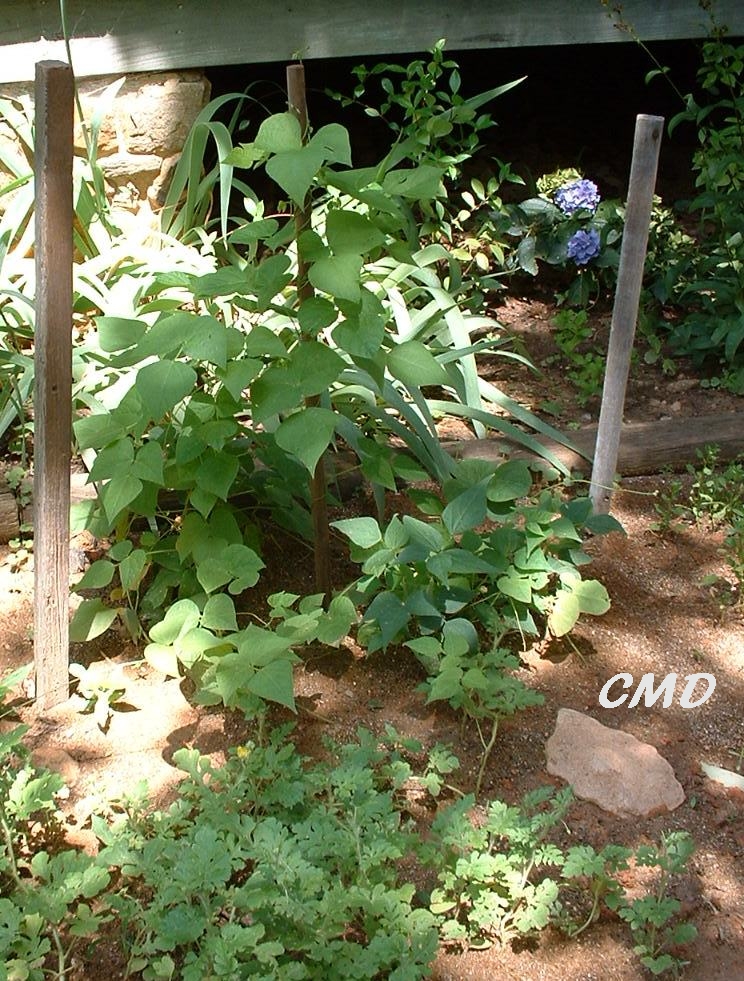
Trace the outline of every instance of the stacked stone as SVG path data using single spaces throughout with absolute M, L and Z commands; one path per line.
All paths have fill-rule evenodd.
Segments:
M 104 109 L 97 145 L 97 158 L 106 178 L 114 207 L 137 211 L 146 203 L 154 211 L 162 206 L 173 169 L 182 151 L 189 131 L 199 112 L 209 100 L 210 85 L 202 71 L 186 71 L 137 73 L 124 78 L 117 91 L 115 78 L 88 78 L 79 81 L 80 99 L 88 128 L 94 113 Z M 0 98 L 12 98 L 25 107 L 30 119 L 33 111 L 33 83 L 9 83 L 0 86 Z M 10 127 L 0 119 L 0 150 L 20 157 L 27 156 L 22 147 L 16 144 Z M 78 119 L 75 132 L 75 152 L 84 157 L 86 150 L 83 129 Z M 2 179 L 2 152 L 0 152 L 0 186 L 8 181 Z

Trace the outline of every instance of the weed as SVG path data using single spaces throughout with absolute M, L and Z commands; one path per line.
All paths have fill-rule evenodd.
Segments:
M 558 310 L 552 321 L 554 327 L 553 338 L 559 349 L 560 355 L 553 357 L 552 361 L 560 360 L 566 370 L 566 377 L 570 380 L 577 392 L 577 404 L 582 407 L 601 393 L 605 370 L 606 353 L 600 350 L 594 341 L 594 331 L 588 321 L 588 315 L 585 309 L 569 309 Z
M 121 678 L 118 682 L 102 676 L 100 672 L 94 668 L 86 668 L 82 665 L 77 663 L 70 663 L 69 672 L 77 681 L 76 694 L 82 698 L 84 702 L 83 712 L 92 714 L 97 725 L 102 732 L 107 732 L 110 724 L 113 713 L 122 702 L 126 693 L 126 686 Z
M 497 647 L 485 652 L 478 649 L 478 640 L 474 630 L 468 630 L 468 621 L 449 621 L 445 627 L 442 640 L 431 637 L 421 637 L 406 643 L 426 668 L 428 677 L 420 687 L 427 696 L 427 702 L 447 701 L 451 707 L 463 713 L 462 728 L 469 722 L 475 725 L 483 750 L 474 788 L 475 796 L 479 795 L 490 755 L 495 745 L 500 722 L 520 711 L 544 702 L 543 696 L 531 689 L 513 674 L 520 665 L 519 659 L 507 650 Z M 485 721 L 489 726 L 484 733 L 482 725 Z
M 40 843 L 59 840 L 59 822 L 55 797 L 63 787 L 59 775 L 34 769 L 22 740 L 27 726 L 20 725 L 0 732 L 0 883 L 3 887 L 0 902 L 0 961 L 4 966 L 3 977 L 40 981 L 49 975 L 48 964 L 53 963 L 56 978 L 64 978 L 73 952 L 81 938 L 96 936 L 108 918 L 106 904 L 98 899 L 110 883 L 109 873 L 90 856 L 72 849 L 48 850 Z M 29 669 L 22 668 L 0 682 L 0 704 L 15 684 L 22 680 Z
M 688 922 L 672 923 L 681 908 L 681 903 L 669 894 L 671 876 L 682 873 L 695 847 L 688 834 L 681 832 L 672 832 L 662 836 L 661 846 L 640 846 L 635 855 L 636 866 L 658 866 L 659 872 L 656 888 L 652 893 L 628 902 L 620 902 L 614 897 L 611 905 L 618 909 L 618 915 L 629 924 L 635 943 L 635 951 L 640 957 L 641 963 L 655 976 L 671 970 L 676 975 L 688 963 L 675 954 L 675 948 L 693 940 L 697 933 L 696 928 Z

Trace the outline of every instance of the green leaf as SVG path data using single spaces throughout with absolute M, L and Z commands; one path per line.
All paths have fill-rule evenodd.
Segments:
M 264 365 L 257 359 L 246 359 L 239 361 L 235 361 L 228 364 L 224 372 L 218 374 L 225 388 L 236 402 L 241 401 L 243 394 L 258 375 Z
M 611 605 L 609 596 L 605 587 L 597 580 L 577 581 L 571 588 L 571 592 L 578 600 L 580 612 L 592 615 L 601 615 L 607 612 Z
M 191 599 L 182 599 L 173 604 L 168 610 L 163 621 L 153 626 L 148 634 L 153 642 L 163 645 L 172 645 L 179 636 L 198 625 L 200 618 L 200 610 Z
M 254 423 L 262 423 L 274 416 L 298 407 L 301 403 L 303 396 L 301 379 L 285 365 L 271 365 L 251 386 L 250 397 L 252 405 L 252 415 Z
M 361 303 L 352 305 L 344 302 L 338 304 L 345 318 L 333 329 L 332 338 L 336 345 L 353 357 L 374 358 L 380 348 L 384 338 L 387 315 L 381 301 L 367 289 L 361 289 Z
M 106 412 L 90 415 L 76 420 L 73 427 L 75 436 L 79 450 L 92 449 L 98 449 L 104 447 L 125 435 L 126 431 L 121 421 L 110 413 Z
M 362 257 L 357 254 L 345 253 L 320 259 L 313 263 L 308 272 L 308 277 L 312 285 L 317 289 L 338 298 L 358 302 L 361 298 L 360 279 L 361 275 Z
M 196 572 L 196 576 L 199 583 L 206 593 L 210 593 L 232 581 L 233 577 L 233 572 L 221 558 L 217 557 L 207 557 L 197 563 Z
M 70 641 L 74 643 L 80 643 L 89 641 L 101 635 L 110 627 L 117 615 L 117 610 L 106 606 L 98 598 L 83 601 L 73 615 L 70 625 Z
M 165 314 L 157 321 L 134 347 L 113 359 L 117 366 L 124 367 L 136 364 L 149 358 L 167 359 L 177 355 L 197 327 L 199 319 L 198 315 L 185 309 Z
M 194 476 L 197 486 L 204 491 L 226 501 L 239 469 L 239 462 L 238 457 L 225 452 L 221 453 L 208 449 L 199 465 Z
M 251 169 L 254 164 L 265 160 L 267 155 L 267 151 L 251 142 L 241 144 L 231 150 L 225 159 L 225 163 L 232 167 Z
M 275 155 L 266 164 L 266 172 L 292 199 L 296 204 L 303 205 L 307 194 L 317 173 L 322 165 L 324 157 L 322 148 L 317 145 L 309 144 L 299 149 L 282 152 Z
M 488 487 L 491 479 L 490 475 L 460 494 L 445 507 L 441 517 L 446 528 L 453 536 L 476 527 L 484 522 L 487 514 L 487 497 Z
M 233 580 L 230 584 L 229 591 L 231 595 L 236 595 L 255 585 L 259 580 L 260 572 L 264 567 L 264 563 L 256 552 L 248 546 L 240 544 L 230 544 L 225 552 L 226 560 L 233 574 Z
M 364 516 L 356 518 L 344 519 L 332 522 L 331 525 L 351 540 L 353 544 L 365 549 L 369 548 L 383 541 L 380 528 L 377 521 L 373 517 Z
M 231 631 L 237 631 L 238 628 L 234 603 L 230 596 L 222 593 L 209 597 L 203 610 L 201 620 L 202 626 L 210 630 Z
M 250 357 L 263 358 L 283 358 L 287 356 L 287 349 L 279 337 L 263 324 L 257 324 L 250 329 L 245 342 L 245 354 Z
M 560 637 L 566 635 L 572 630 L 578 619 L 580 612 L 579 599 L 572 591 L 562 590 L 558 594 L 548 620 L 548 627 L 555 637 Z
M 256 301 L 259 311 L 266 310 L 275 297 L 281 293 L 292 280 L 292 274 L 289 270 L 290 266 L 290 258 L 283 254 L 270 256 L 262 261 L 257 270 L 255 278 Z
M 132 468 L 132 473 L 144 481 L 161 485 L 163 481 L 163 451 L 159 443 L 152 440 L 145 443 L 137 452 Z
M 249 222 L 241 226 L 229 236 L 229 241 L 234 244 L 252 244 L 270 237 L 279 230 L 279 222 L 275 219 L 257 219 Z
M 245 687 L 251 692 L 261 698 L 281 704 L 295 712 L 293 676 L 292 664 L 289 658 L 278 658 L 258 670 L 246 683 Z
M 148 556 L 142 549 L 135 549 L 120 562 L 118 569 L 120 579 L 122 587 L 127 592 L 135 590 L 139 585 L 150 564 Z
M 494 503 L 499 503 L 511 501 L 527 496 L 532 488 L 532 474 L 527 463 L 517 460 L 502 463 L 494 472 L 488 492 L 488 500 Z
M 225 324 L 210 316 L 204 315 L 198 317 L 193 329 L 187 337 L 183 346 L 183 353 L 195 360 L 210 363 L 224 369 L 227 365 L 229 332 Z
M 126 349 L 134 345 L 143 337 L 147 330 L 147 324 L 139 320 L 109 316 L 102 316 L 95 319 L 98 332 L 99 343 L 102 350 L 108 353 L 112 353 Z
M 148 364 L 138 371 L 135 386 L 151 419 L 159 421 L 168 413 L 190 392 L 195 389 L 197 380 L 196 372 L 189 365 L 175 361 L 165 360 Z
M 396 638 L 406 626 L 411 616 L 403 602 L 394 594 L 390 592 L 382 592 L 375 597 L 365 612 L 363 621 L 377 624 L 380 632 L 380 644 L 383 649 Z
M 334 383 L 345 366 L 343 359 L 325 344 L 315 340 L 303 340 L 292 349 L 288 369 L 288 377 L 298 388 L 302 395 L 306 397 L 323 393 Z
M 290 112 L 286 112 L 270 116 L 261 123 L 254 141 L 257 147 L 273 154 L 300 149 L 302 145 L 302 134 L 299 121 L 295 114 Z
M 391 374 L 405 384 L 414 387 L 430 385 L 450 385 L 450 380 L 444 368 L 434 357 L 429 350 L 421 341 L 411 340 L 396 345 L 388 354 L 387 365 Z
M 385 193 L 390 195 L 403 197 L 418 202 L 435 199 L 439 194 L 442 177 L 442 172 L 439 168 L 428 165 L 421 165 L 413 169 L 388 171 L 383 180 L 382 186 Z
M 134 458 L 134 446 L 131 438 L 125 437 L 105 447 L 98 452 L 90 469 L 89 482 L 106 480 L 129 472 Z
M 197 580 L 208 594 L 216 589 L 229 583 L 229 593 L 235 595 L 254 585 L 258 580 L 260 571 L 265 565 L 254 550 L 242 544 L 232 544 L 226 547 L 221 547 L 217 552 L 198 558 L 196 572 Z
M 335 306 L 328 300 L 321 297 L 312 296 L 302 302 L 298 312 L 298 319 L 302 332 L 314 339 L 318 333 L 331 325 L 336 320 L 337 314 Z
M 143 488 L 142 480 L 130 474 L 125 474 L 112 479 L 102 488 L 100 495 L 105 515 L 112 526 L 121 512 L 139 495 Z
M 107 559 L 100 559 L 92 564 L 81 579 L 75 586 L 75 591 L 81 591 L 87 589 L 95 589 L 104 588 L 111 583 L 115 571 L 115 567 L 113 563 Z
M 310 473 L 314 472 L 316 465 L 330 443 L 334 433 L 336 421 L 336 414 L 330 410 L 318 407 L 308 407 L 299 411 L 281 423 L 274 434 L 277 445 L 296 456 L 300 460 Z
M 309 142 L 310 147 L 320 152 L 324 162 L 339 163 L 350 167 L 352 164 L 350 142 L 348 130 L 340 124 L 332 123 L 323 126 L 313 135 Z
M 333 251 L 337 255 L 348 253 L 361 256 L 365 255 L 385 242 L 385 236 L 382 231 L 373 224 L 368 217 L 352 210 L 334 209 L 329 212 L 326 223 L 326 232 L 328 243 Z
M 155 670 L 160 672 L 167 677 L 179 677 L 181 673 L 176 650 L 173 646 L 156 643 L 151 643 L 146 645 L 143 654 L 144 658 Z
M 620 522 L 610 514 L 600 513 L 590 515 L 584 523 L 585 527 L 596 535 L 618 532 L 625 534 L 624 528 Z
M 462 678 L 463 672 L 459 664 L 453 663 L 446 666 L 433 678 L 429 686 L 427 702 L 438 700 L 449 700 L 462 694 Z
M 322 643 L 332 645 L 347 635 L 351 626 L 357 619 L 357 612 L 354 604 L 348 596 L 337 596 L 332 599 L 327 611 L 323 613 L 320 619 L 317 632 L 317 639 Z
M 497 581 L 497 588 L 504 594 L 522 603 L 530 604 L 532 598 L 532 589 L 529 578 L 519 576 L 515 573 L 511 573 L 500 577 Z

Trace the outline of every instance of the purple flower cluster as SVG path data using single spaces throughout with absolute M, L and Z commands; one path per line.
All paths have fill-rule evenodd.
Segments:
M 598 231 L 593 228 L 586 230 L 580 230 L 574 233 L 569 240 L 567 244 L 567 254 L 568 258 L 572 258 L 577 265 L 585 265 L 599 254 L 600 248 L 600 236 Z
M 570 215 L 579 210 L 595 211 L 600 201 L 598 189 L 595 183 L 586 179 L 580 179 L 559 187 L 555 194 L 555 204 L 565 215 Z

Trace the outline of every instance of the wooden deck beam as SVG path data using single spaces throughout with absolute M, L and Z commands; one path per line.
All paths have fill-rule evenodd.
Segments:
M 77 77 L 290 60 L 394 54 L 424 51 L 444 36 L 450 50 L 600 43 L 629 40 L 615 26 L 599 0 L 471 0 L 467 3 L 448 0 L 308 0 L 299 6 L 292 0 L 100 0 L 93 5 L 84 0 L 69 0 L 66 5 L 74 68 Z M 65 58 L 58 3 L 41 0 L 4 0 L 0 6 L 0 83 L 31 80 L 36 60 Z M 696 0 L 623 0 L 623 15 L 645 41 L 703 37 L 707 34 L 706 19 Z M 716 16 L 732 36 L 744 35 L 744 4 L 739 0 L 716 0 Z

